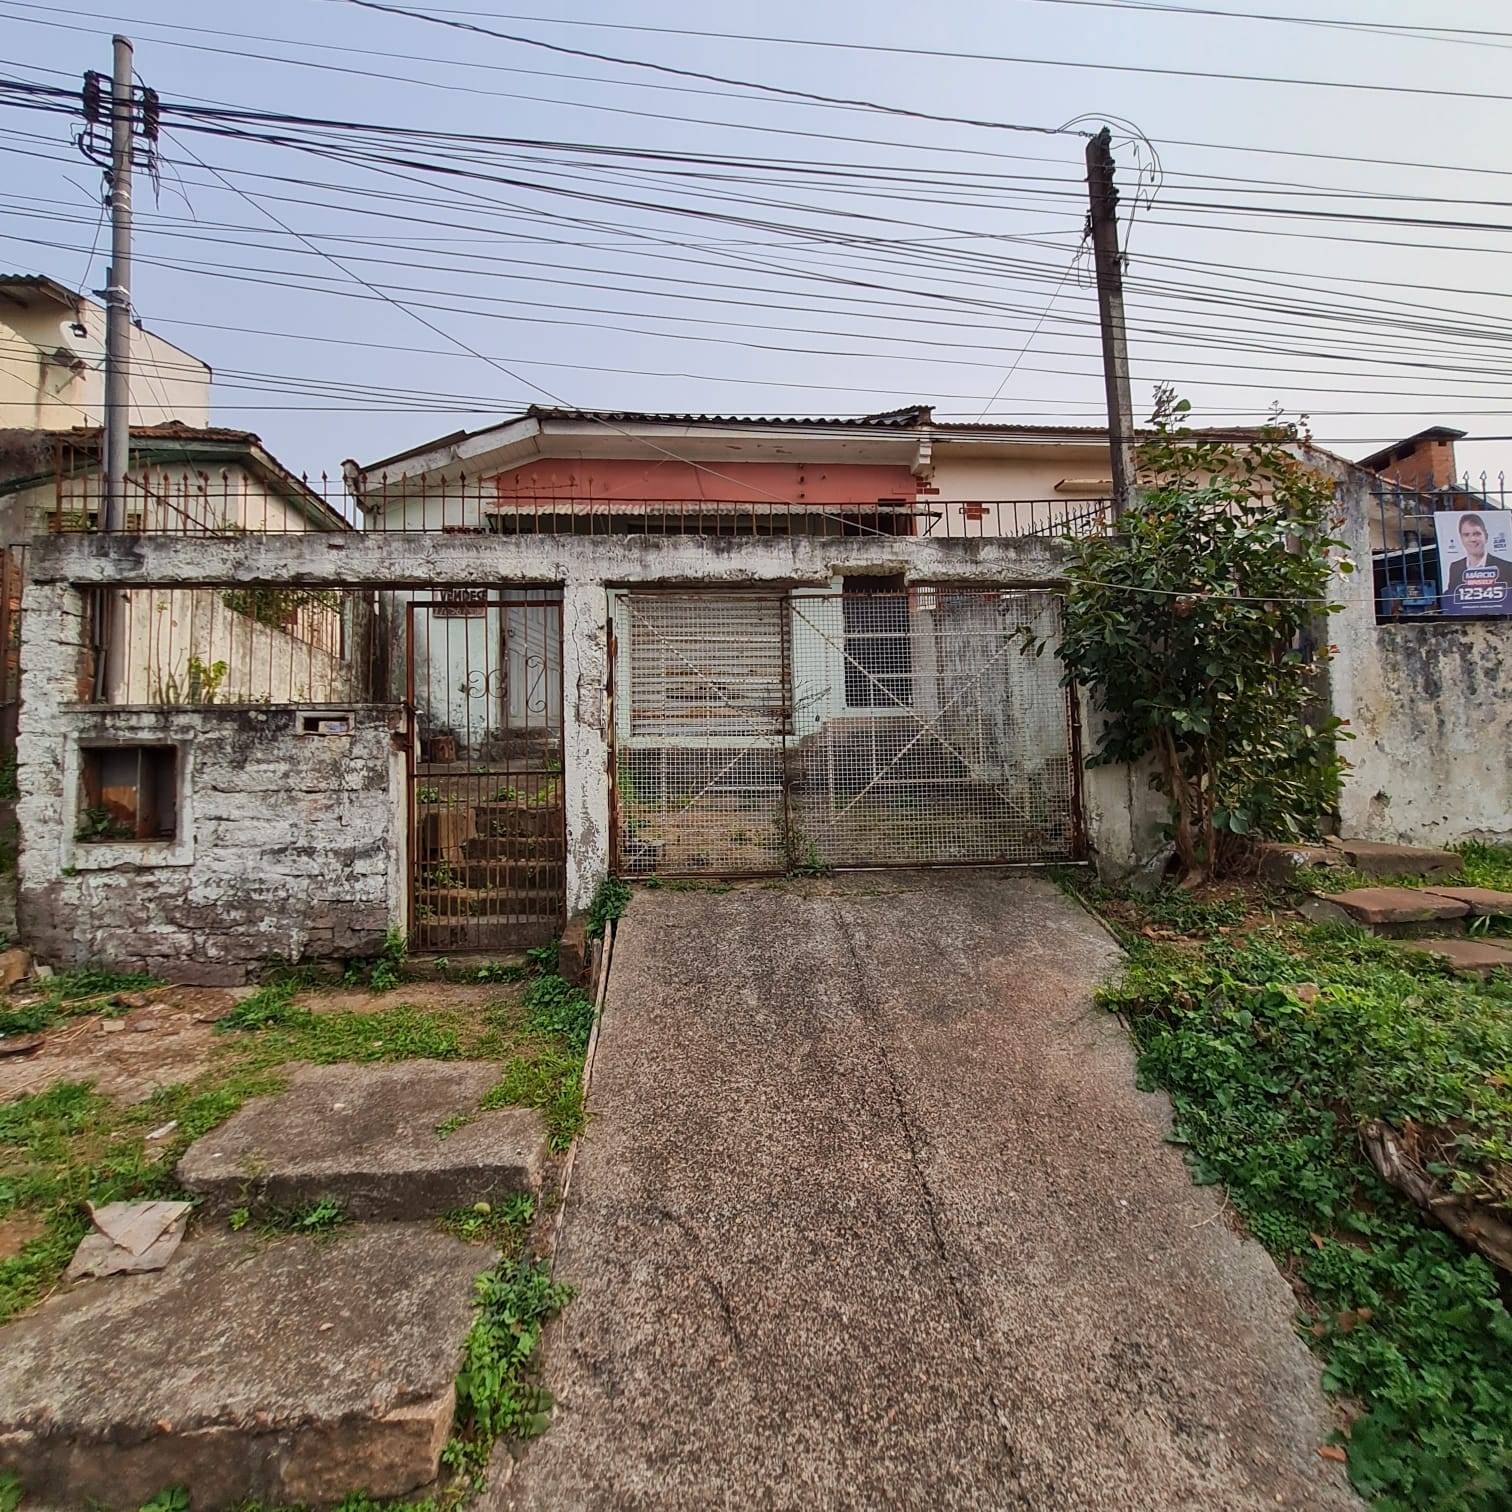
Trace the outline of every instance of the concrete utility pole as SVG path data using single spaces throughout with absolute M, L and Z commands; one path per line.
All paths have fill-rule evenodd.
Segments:
M 1114 519 L 1118 518 L 1129 505 L 1135 481 L 1134 431 L 1123 298 L 1122 260 L 1119 248 L 1116 212 L 1118 196 L 1115 184 L 1110 130 L 1106 126 L 1087 143 L 1086 156 L 1090 206 L 1089 220 L 1097 285 L 1111 457 Z
M 104 530 L 114 532 L 124 528 L 126 513 L 126 486 L 130 449 L 130 388 L 132 181 L 134 116 L 133 93 L 133 49 L 130 40 L 118 35 L 113 38 L 110 179 L 112 231 L 111 264 L 107 271 L 105 298 L 107 314 L 105 371 L 104 442 Z

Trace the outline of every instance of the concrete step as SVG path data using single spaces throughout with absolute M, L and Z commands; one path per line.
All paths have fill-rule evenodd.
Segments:
M 1352 923 L 1364 927 L 1379 935 L 1394 937 L 1461 932 L 1470 910 L 1466 903 L 1422 889 L 1392 887 L 1367 887 L 1305 899 L 1298 910 L 1311 920 Z
M 513 885 L 507 888 L 488 889 L 457 886 L 417 889 L 414 894 L 418 918 L 432 920 L 511 919 L 533 917 L 542 911 L 555 908 L 562 898 L 562 885 L 558 884 L 537 886 Z
M 1404 942 L 1403 948 L 1430 954 L 1441 960 L 1457 973 L 1485 978 L 1496 970 L 1512 970 L 1512 950 L 1507 944 L 1492 940 L 1470 939 L 1423 939 Z
M 551 836 L 560 834 L 564 813 L 559 805 L 525 805 L 503 801 L 488 800 L 473 803 L 471 807 L 479 836 Z
M 527 833 L 473 836 L 461 842 L 461 854 L 469 860 L 562 860 L 565 849 L 560 832 L 553 830 L 542 833 Z
M 1459 876 L 1463 871 L 1463 858 L 1452 852 L 1424 847 L 1328 837 L 1325 846 L 1339 855 L 1350 868 L 1367 876 L 1378 877 L 1395 875 L 1433 878 Z
M 452 957 L 469 952 L 496 958 L 500 955 L 544 945 L 556 938 L 563 926 L 559 910 L 544 900 L 536 913 L 491 914 L 452 918 L 430 918 L 417 920 L 413 941 L 415 948 Z
M 448 888 L 508 894 L 520 892 L 559 892 L 565 887 L 565 865 L 560 861 L 527 859 L 512 861 L 469 861 L 437 863 L 437 870 L 442 864 L 446 868 L 444 876 Z
M 1346 864 L 1337 849 L 1331 846 L 1298 842 L 1261 841 L 1256 845 L 1257 873 L 1264 880 L 1283 884 L 1291 881 L 1298 870 L 1307 867 L 1342 867 Z
M 228 1121 L 190 1145 L 176 1168 L 180 1182 L 213 1213 L 247 1206 L 298 1209 L 330 1197 L 353 1219 L 411 1220 L 437 1216 L 481 1200 L 538 1190 L 547 1154 L 544 1124 L 535 1110 L 506 1108 L 484 1114 L 442 1139 L 436 1127 L 454 1115 L 475 1113 L 483 1096 L 498 1080 L 499 1066 L 485 1062 L 410 1061 L 388 1065 L 311 1066 L 295 1071 L 285 1092 L 250 1101 Z
M 494 1258 L 490 1247 L 465 1245 L 430 1224 L 354 1225 L 324 1239 L 290 1236 L 272 1239 L 214 1229 L 189 1237 L 163 1271 L 82 1282 L 6 1328 L 0 1358 L 0 1463 L 20 1476 L 28 1507 L 135 1509 L 167 1486 L 185 1486 L 196 1512 L 241 1506 L 250 1498 L 268 1506 L 332 1504 L 357 1488 L 381 1497 L 400 1496 L 434 1481 L 451 1425 L 460 1349 L 473 1318 L 475 1278 Z

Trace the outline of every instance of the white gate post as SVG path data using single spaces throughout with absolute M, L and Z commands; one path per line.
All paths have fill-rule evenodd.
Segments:
M 586 907 L 609 866 L 609 769 L 610 745 L 608 719 L 608 599 L 603 582 L 589 580 L 564 582 L 562 613 L 563 740 L 567 907 L 569 916 Z

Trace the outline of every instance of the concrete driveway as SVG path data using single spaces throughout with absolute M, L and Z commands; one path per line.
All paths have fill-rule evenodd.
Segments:
M 620 930 L 592 1086 L 593 1111 L 565 1213 L 558 1270 L 579 1292 L 548 1344 L 547 1381 L 559 1398 L 555 1424 L 489 1498 L 496 1508 L 957 1508 L 1324 1509 L 1357 1505 L 1318 1450 L 1332 1428 L 1311 1357 L 1292 1332 L 1293 1297 L 1261 1248 L 1229 1230 L 1214 1190 L 1193 1188 L 1168 1131 L 1164 1100 L 1135 1092 L 1133 1059 L 1122 1027 L 1090 1006 L 1094 984 L 1117 965 L 1117 949 L 1094 922 L 1045 880 L 1017 873 L 873 874 L 732 891 L 639 892 Z

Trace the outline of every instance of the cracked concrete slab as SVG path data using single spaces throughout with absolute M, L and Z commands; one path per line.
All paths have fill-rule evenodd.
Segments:
M 592 1086 L 593 1117 L 581 1148 L 561 1235 L 558 1274 L 579 1291 L 548 1343 L 547 1380 L 559 1399 L 554 1428 L 494 1483 L 486 1504 L 498 1508 L 836 1508 L 1327 1509 L 1357 1506 L 1334 1465 L 1317 1454 L 1333 1426 L 1312 1358 L 1293 1332 L 1294 1298 L 1261 1248 L 1231 1232 L 1214 1191 L 1194 1188 L 1174 1147 L 1164 1100 L 1135 1091 L 1132 1053 L 1120 1025 L 1090 1005 L 1095 982 L 1116 967 L 1116 948 L 1099 926 L 1040 877 L 962 873 L 864 875 L 776 887 L 638 894 L 619 934 Z
M 408 1060 L 387 1065 L 341 1064 L 297 1067 L 283 1092 L 251 1100 L 223 1124 L 195 1141 L 177 1164 L 178 1180 L 211 1211 L 222 1212 L 247 1203 L 294 1209 L 329 1197 L 339 1202 L 349 1218 L 415 1219 L 438 1216 L 481 1199 L 538 1190 L 548 1153 L 544 1122 L 539 1111 L 515 1106 L 481 1112 L 480 1102 L 498 1080 L 500 1067 L 492 1062 Z M 443 1135 L 448 1118 L 469 1120 Z

